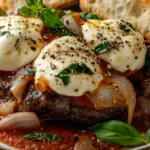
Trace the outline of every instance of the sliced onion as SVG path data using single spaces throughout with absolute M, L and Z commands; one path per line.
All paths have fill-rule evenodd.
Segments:
M 14 111 L 17 105 L 17 102 L 15 101 L 2 101 L 4 102 L 0 103 L 0 115 L 2 116 L 6 116 L 10 114 L 14 113 Z
M 107 108 L 123 108 L 127 106 L 128 106 L 128 123 L 131 123 L 132 120 L 135 107 L 136 99 L 136 95 L 133 86 L 128 79 L 122 76 L 119 76 L 117 75 L 113 77 L 105 80 L 107 81 L 105 83 L 104 81 L 100 84 L 98 89 L 92 93 L 88 94 L 87 95 L 91 101 L 94 105 L 95 109 L 99 110 Z
M 9 115 L 1 120 L 0 121 L 0 131 L 8 130 L 21 129 L 36 129 L 40 128 L 40 122 L 38 118 L 35 114 L 36 113 L 30 112 L 17 112 L 19 113 L 15 113 L 11 115 Z
M 81 29 L 77 23 L 75 22 L 74 18 L 70 15 L 66 15 L 62 17 L 62 21 L 65 26 L 73 32 L 80 36 L 82 35 L 82 33 Z
M 114 77 L 113 78 L 113 82 L 114 80 L 117 84 L 119 88 L 126 100 L 128 108 L 128 118 L 127 122 L 130 124 L 131 124 L 133 117 L 135 107 L 136 101 L 136 94 L 134 90 L 134 88 L 130 81 L 126 78 L 122 76 L 116 76 Z
M 29 76 L 18 76 L 13 82 L 11 88 L 10 89 L 12 93 L 16 98 L 19 104 L 20 103 L 22 102 L 22 97 L 26 86 L 29 81 L 33 80 L 33 77 Z
M 87 136 L 84 136 L 80 137 L 80 138 L 75 145 L 74 150 L 98 150 L 98 148 L 93 145 L 93 141 Z

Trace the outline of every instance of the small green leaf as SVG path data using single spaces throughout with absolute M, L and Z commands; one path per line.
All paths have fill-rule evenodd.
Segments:
M 83 73 L 91 75 L 92 74 L 94 74 L 89 67 L 88 67 L 83 63 L 80 64 L 77 63 L 69 65 L 66 69 L 62 70 L 58 75 L 55 76 L 58 77 L 61 79 L 65 86 L 69 84 L 69 75 L 72 74 L 79 74 Z
M 38 13 L 38 18 L 42 20 L 48 27 L 53 28 L 62 28 L 64 26 L 60 20 L 60 19 L 54 12 L 53 13 L 51 9 L 46 8 L 44 9 L 43 10 L 43 11 Z
M 150 129 L 148 129 L 146 133 L 146 138 L 148 141 L 149 143 L 150 141 Z
M 31 9 L 23 6 L 23 7 L 18 8 L 18 10 L 19 14 L 20 14 L 25 17 L 32 17 L 36 16 L 36 12 L 35 12 Z
M 36 132 L 34 132 L 29 134 L 28 134 L 23 137 L 24 140 L 41 141 L 46 141 L 50 142 L 51 141 L 62 140 L 63 138 L 63 136 L 57 135 L 55 135 L 51 133 Z
M 111 47 L 111 46 L 110 42 L 106 41 L 103 42 L 94 48 L 94 50 L 96 54 L 100 54 L 110 51 Z
M 32 76 L 34 76 L 36 72 L 36 70 L 34 69 L 28 69 L 27 71 L 27 75 Z
M 30 7 L 30 6 L 37 5 L 37 1 L 39 0 L 25 0 L 27 5 Z
M 0 32 L 0 36 L 9 35 L 10 35 L 12 34 L 8 31 L 2 31 L 4 32 Z
M 92 127 L 94 132 L 99 139 L 105 142 L 110 142 L 118 144 L 125 146 L 128 146 L 142 144 L 142 143 L 147 144 L 148 142 L 134 127 L 123 122 L 119 121 L 111 120 L 113 121 L 110 121 L 98 124 Z
M 122 21 L 123 22 L 119 24 L 119 28 L 124 31 L 126 32 L 130 32 L 132 30 L 130 29 L 136 30 L 131 23 L 126 22 Z
M 69 15 L 74 12 L 71 10 L 60 10 L 58 11 L 58 15 L 61 19 L 64 15 Z
M 89 19 L 102 20 L 104 20 L 95 14 L 86 12 L 82 12 L 84 13 L 80 13 L 80 17 L 85 21 L 89 20 Z

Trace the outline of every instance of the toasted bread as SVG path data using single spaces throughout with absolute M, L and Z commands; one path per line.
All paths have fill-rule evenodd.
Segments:
M 88 12 L 92 12 L 104 18 L 105 19 L 111 18 L 112 19 L 121 19 L 131 23 L 135 26 L 137 30 L 139 30 L 149 41 L 150 39 L 150 0 L 80 0 L 80 6 L 82 10 Z
M 79 0 L 43 0 L 43 2 L 46 7 L 57 8 L 61 9 L 66 8 L 67 8 L 74 5 L 78 3 Z M 0 0 L 0 8 L 2 8 L 4 10 L 8 10 L 17 8 L 18 6 L 25 5 L 25 0 Z

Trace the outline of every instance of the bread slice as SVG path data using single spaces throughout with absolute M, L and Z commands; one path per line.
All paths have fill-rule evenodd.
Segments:
M 80 1 L 78 0 L 43 0 L 43 2 L 46 7 L 57 8 L 61 9 L 66 8 L 67 8 L 76 4 Z M 18 6 L 25 5 L 25 0 L 0 0 L 0 8 L 2 8 L 4 10 L 9 10 L 17 8 Z
M 92 12 L 104 18 L 105 19 L 109 18 L 114 19 L 121 19 L 131 23 L 135 26 L 137 30 L 139 30 L 149 41 L 150 39 L 150 0 L 80 0 L 80 6 L 82 10 L 88 12 Z

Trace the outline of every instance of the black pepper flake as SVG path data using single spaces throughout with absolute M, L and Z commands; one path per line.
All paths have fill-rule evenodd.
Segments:
M 34 52 L 36 49 L 35 47 L 31 47 L 31 48 Z
M 127 65 L 127 68 L 129 68 L 129 65 Z
M 136 57 L 135 55 L 135 59 L 138 59 L 137 55 Z
M 74 92 L 78 92 L 80 90 L 76 89 L 75 88 Z
M 76 135 L 74 135 L 73 138 L 74 141 L 78 141 L 79 139 L 80 138 Z
M 52 70 L 55 70 L 56 68 L 56 67 L 51 61 L 50 65 Z

